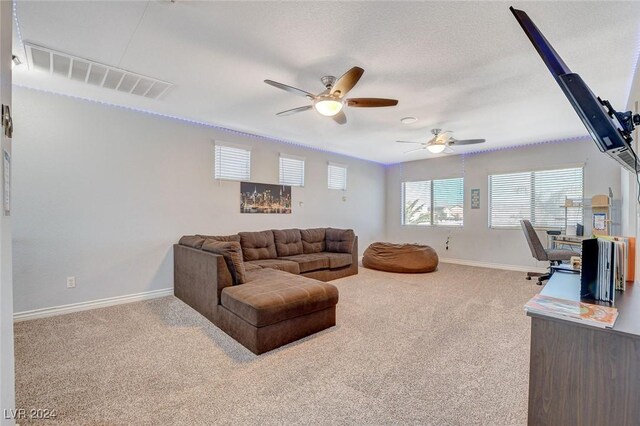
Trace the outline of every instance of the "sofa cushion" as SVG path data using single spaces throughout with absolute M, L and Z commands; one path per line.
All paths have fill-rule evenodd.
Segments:
M 304 273 L 323 269 L 327 269 L 330 267 L 329 256 L 323 253 L 312 253 L 310 254 L 299 254 L 299 255 L 283 257 L 282 259 L 284 259 L 296 262 L 299 265 L 300 273 Z
M 273 259 L 277 258 L 277 253 L 274 240 L 273 232 L 270 230 L 267 231 L 255 232 L 240 232 L 239 235 L 245 261 L 250 261 L 264 259 Z
M 202 250 L 222 255 L 224 257 L 232 277 L 234 285 L 238 284 L 242 284 L 246 282 L 245 272 L 245 268 L 242 256 L 242 250 L 239 242 L 226 242 L 209 239 L 205 241 L 202 247 Z
M 218 241 L 233 242 L 240 242 L 240 237 L 238 234 L 223 236 L 214 236 L 202 235 L 198 234 L 197 236 L 205 239 L 210 239 Z
M 256 327 L 261 327 L 332 307 L 338 303 L 338 291 L 336 287 L 330 284 L 299 276 L 295 276 L 281 271 L 273 270 L 265 270 L 252 273 L 255 278 L 243 285 L 225 288 L 221 294 L 221 304 L 242 319 Z
M 352 254 L 346 253 L 340 253 L 324 252 L 322 254 L 327 256 L 329 261 L 329 268 L 334 269 L 352 265 L 353 261 L 353 257 Z
M 261 266 L 248 262 L 244 262 L 245 270 L 247 272 L 255 270 L 261 270 L 262 268 Z
M 277 259 L 263 259 L 250 261 L 246 262 L 246 263 L 258 266 L 262 268 L 265 268 L 281 270 L 293 274 L 300 274 L 300 268 L 298 263 L 288 260 L 281 259 L 275 258 Z
M 201 236 L 197 235 L 192 235 L 194 236 L 184 236 L 180 239 L 178 244 L 181 245 L 193 248 L 200 249 L 202 246 L 205 240 L 206 239 Z
M 303 247 L 303 253 L 307 254 L 312 253 L 317 253 L 325 251 L 325 228 L 315 228 L 313 229 L 300 230 Z
M 342 229 L 326 228 L 326 252 L 345 253 L 351 253 L 355 238 L 355 234 L 353 230 L 349 229 Z
M 278 257 L 297 255 L 303 253 L 303 248 L 301 236 L 299 229 L 288 229 L 284 230 L 272 230 Z

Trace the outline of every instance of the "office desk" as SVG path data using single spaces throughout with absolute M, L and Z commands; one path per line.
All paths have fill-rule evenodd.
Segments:
M 612 329 L 596 328 L 577 323 L 536 314 L 528 313 L 531 318 L 531 341 L 528 420 L 529 425 L 594 425 L 640 426 L 640 289 L 628 284 L 626 292 L 617 292 L 615 306 L 620 314 Z M 555 272 L 540 294 L 571 300 L 580 300 L 580 275 Z
M 572 249 L 578 252 L 581 250 L 582 241 L 591 237 L 583 236 L 573 236 L 562 234 L 558 235 L 548 235 L 548 247 L 554 249 L 559 247 L 557 246 L 568 246 Z

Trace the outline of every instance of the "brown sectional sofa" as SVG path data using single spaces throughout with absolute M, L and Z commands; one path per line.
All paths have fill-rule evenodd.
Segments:
M 317 228 L 304 230 L 295 229 L 246 232 L 224 237 L 199 235 L 182 237 L 179 243 L 174 246 L 174 294 L 228 334 L 257 355 L 335 325 L 338 289 L 325 281 L 358 274 L 358 242 L 353 230 Z M 241 244 L 244 274 L 238 274 L 228 256 L 207 251 L 208 241 L 224 241 Z M 244 275 L 245 282 L 241 284 L 237 282 Z

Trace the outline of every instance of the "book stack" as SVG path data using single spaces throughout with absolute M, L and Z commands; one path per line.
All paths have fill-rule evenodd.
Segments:
M 624 291 L 626 287 L 626 282 L 633 279 L 631 275 L 635 272 L 632 270 L 633 262 L 631 256 L 635 257 L 635 243 L 630 238 L 601 236 L 597 238 L 584 240 L 582 246 L 581 297 L 607 302 L 614 303 L 616 290 Z
M 531 299 L 525 306 L 525 311 L 531 313 L 567 320 L 601 328 L 613 328 L 618 315 L 618 312 L 616 308 L 557 298 L 538 294 Z

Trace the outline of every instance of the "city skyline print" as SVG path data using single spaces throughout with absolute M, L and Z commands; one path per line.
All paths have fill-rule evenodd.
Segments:
M 241 182 L 240 185 L 241 198 L 240 213 L 260 213 L 291 214 L 291 186 L 282 185 L 266 184 L 250 182 Z

